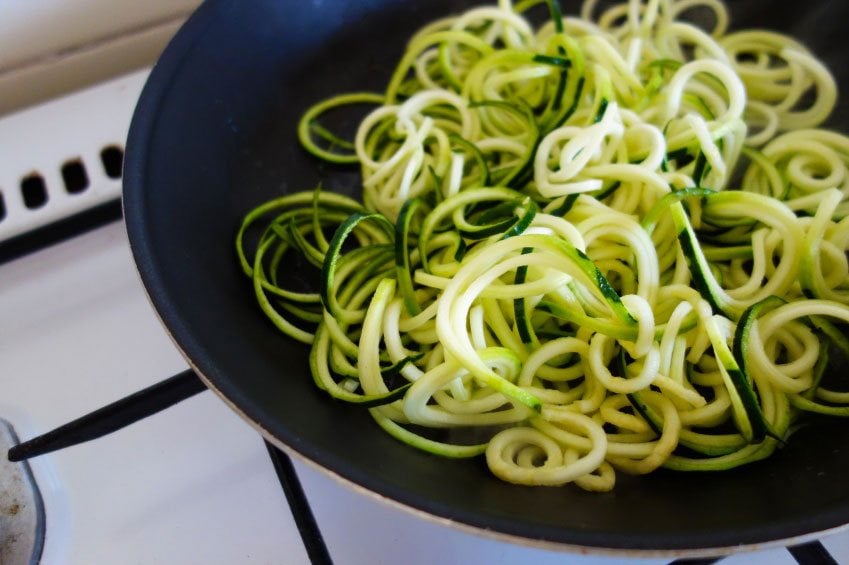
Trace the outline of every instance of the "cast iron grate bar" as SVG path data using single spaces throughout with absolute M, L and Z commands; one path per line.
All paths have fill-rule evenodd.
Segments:
M 0 264 L 34 252 L 120 219 L 122 212 L 120 198 L 105 203 L 4 241 L 0 242 Z
M 13 461 L 20 461 L 99 438 L 161 411 L 206 389 L 204 383 L 189 369 L 76 419 L 53 430 L 12 447 L 8 453 L 8 460 Z
M 788 547 L 788 550 L 800 565 L 836 565 L 838 563 L 830 553 L 820 541 L 815 541 Z
M 835 559 L 820 541 L 816 540 L 815 541 L 789 546 L 786 548 L 799 565 L 839 565 Z M 677 559 L 669 563 L 669 565 L 712 565 L 721 561 L 725 558 L 721 556 L 719 557 L 697 558 L 685 558 Z
M 273 465 L 285 495 L 308 556 L 313 565 L 333 565 L 329 552 L 296 472 L 289 456 L 266 441 L 266 445 Z

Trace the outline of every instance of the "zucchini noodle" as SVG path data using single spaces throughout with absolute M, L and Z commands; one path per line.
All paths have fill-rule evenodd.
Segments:
M 280 332 L 311 345 L 310 365 L 317 387 L 339 401 L 361 404 L 387 433 L 415 448 L 452 459 L 484 456 L 491 471 L 504 481 L 528 485 L 576 485 L 591 492 L 612 490 L 617 473 L 644 474 L 663 467 L 681 471 L 724 470 L 766 458 L 784 443 L 805 413 L 849 417 L 849 391 L 828 375 L 829 356 L 849 357 L 849 341 L 842 328 L 849 323 L 849 137 L 822 128 L 837 100 L 833 76 L 799 41 L 772 31 L 734 30 L 721 0 L 633 0 L 612 5 L 585 0 L 579 17 L 562 14 L 556 0 L 502 0 L 427 24 L 412 37 L 384 92 L 336 95 L 307 109 L 297 129 L 301 144 L 318 159 L 342 165 L 357 164 L 362 175 L 362 201 L 316 189 L 279 197 L 248 212 L 237 234 L 236 253 L 263 312 Z M 330 112 L 352 106 L 368 108 L 352 140 L 332 132 Z M 319 288 L 292 285 L 296 266 L 306 262 L 321 271 Z M 707 23 L 690 18 L 707 13 Z

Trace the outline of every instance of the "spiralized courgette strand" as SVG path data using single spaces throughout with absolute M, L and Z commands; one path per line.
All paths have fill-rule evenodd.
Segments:
M 316 385 L 338 400 L 364 405 L 387 433 L 417 448 L 446 457 L 484 456 L 493 473 L 508 482 L 532 485 L 574 484 L 594 492 L 613 489 L 617 471 L 641 475 L 662 467 L 686 471 L 727 469 L 767 457 L 786 440 L 804 412 L 849 416 L 848 387 L 825 378 L 829 354 L 849 355 L 842 324 L 849 324 L 849 137 L 820 128 L 836 104 L 836 86 L 828 70 L 799 41 L 771 31 L 731 31 L 727 8 L 718 0 L 654 0 L 625 2 L 603 9 L 586 0 L 579 16 L 562 15 L 555 0 L 500 1 L 428 24 L 412 37 L 384 93 L 347 93 L 319 102 L 305 113 L 298 130 L 303 147 L 325 161 L 360 165 L 363 202 L 318 190 L 289 195 L 261 205 L 247 215 L 237 237 L 238 258 L 264 312 L 281 332 L 311 345 L 310 363 Z M 353 140 L 333 133 L 328 113 L 352 105 L 368 108 Z M 292 253 L 321 270 L 321 288 L 308 292 L 289 288 Z M 549 15 L 544 25 L 532 27 L 530 13 Z M 711 14 L 706 23 L 690 20 L 696 14 Z

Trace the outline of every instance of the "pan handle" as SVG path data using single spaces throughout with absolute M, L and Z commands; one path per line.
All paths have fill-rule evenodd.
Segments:
M 74 420 L 46 433 L 19 444 L 9 449 L 8 460 L 14 462 L 26 460 L 37 456 L 99 438 L 161 411 L 207 389 L 191 368 L 176 375 L 148 387 Z

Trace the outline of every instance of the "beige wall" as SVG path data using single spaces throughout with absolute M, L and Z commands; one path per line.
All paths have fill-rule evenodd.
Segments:
M 152 64 L 184 20 L 201 1 L 195 0 L 0 0 L 0 115 L 5 114 Z

